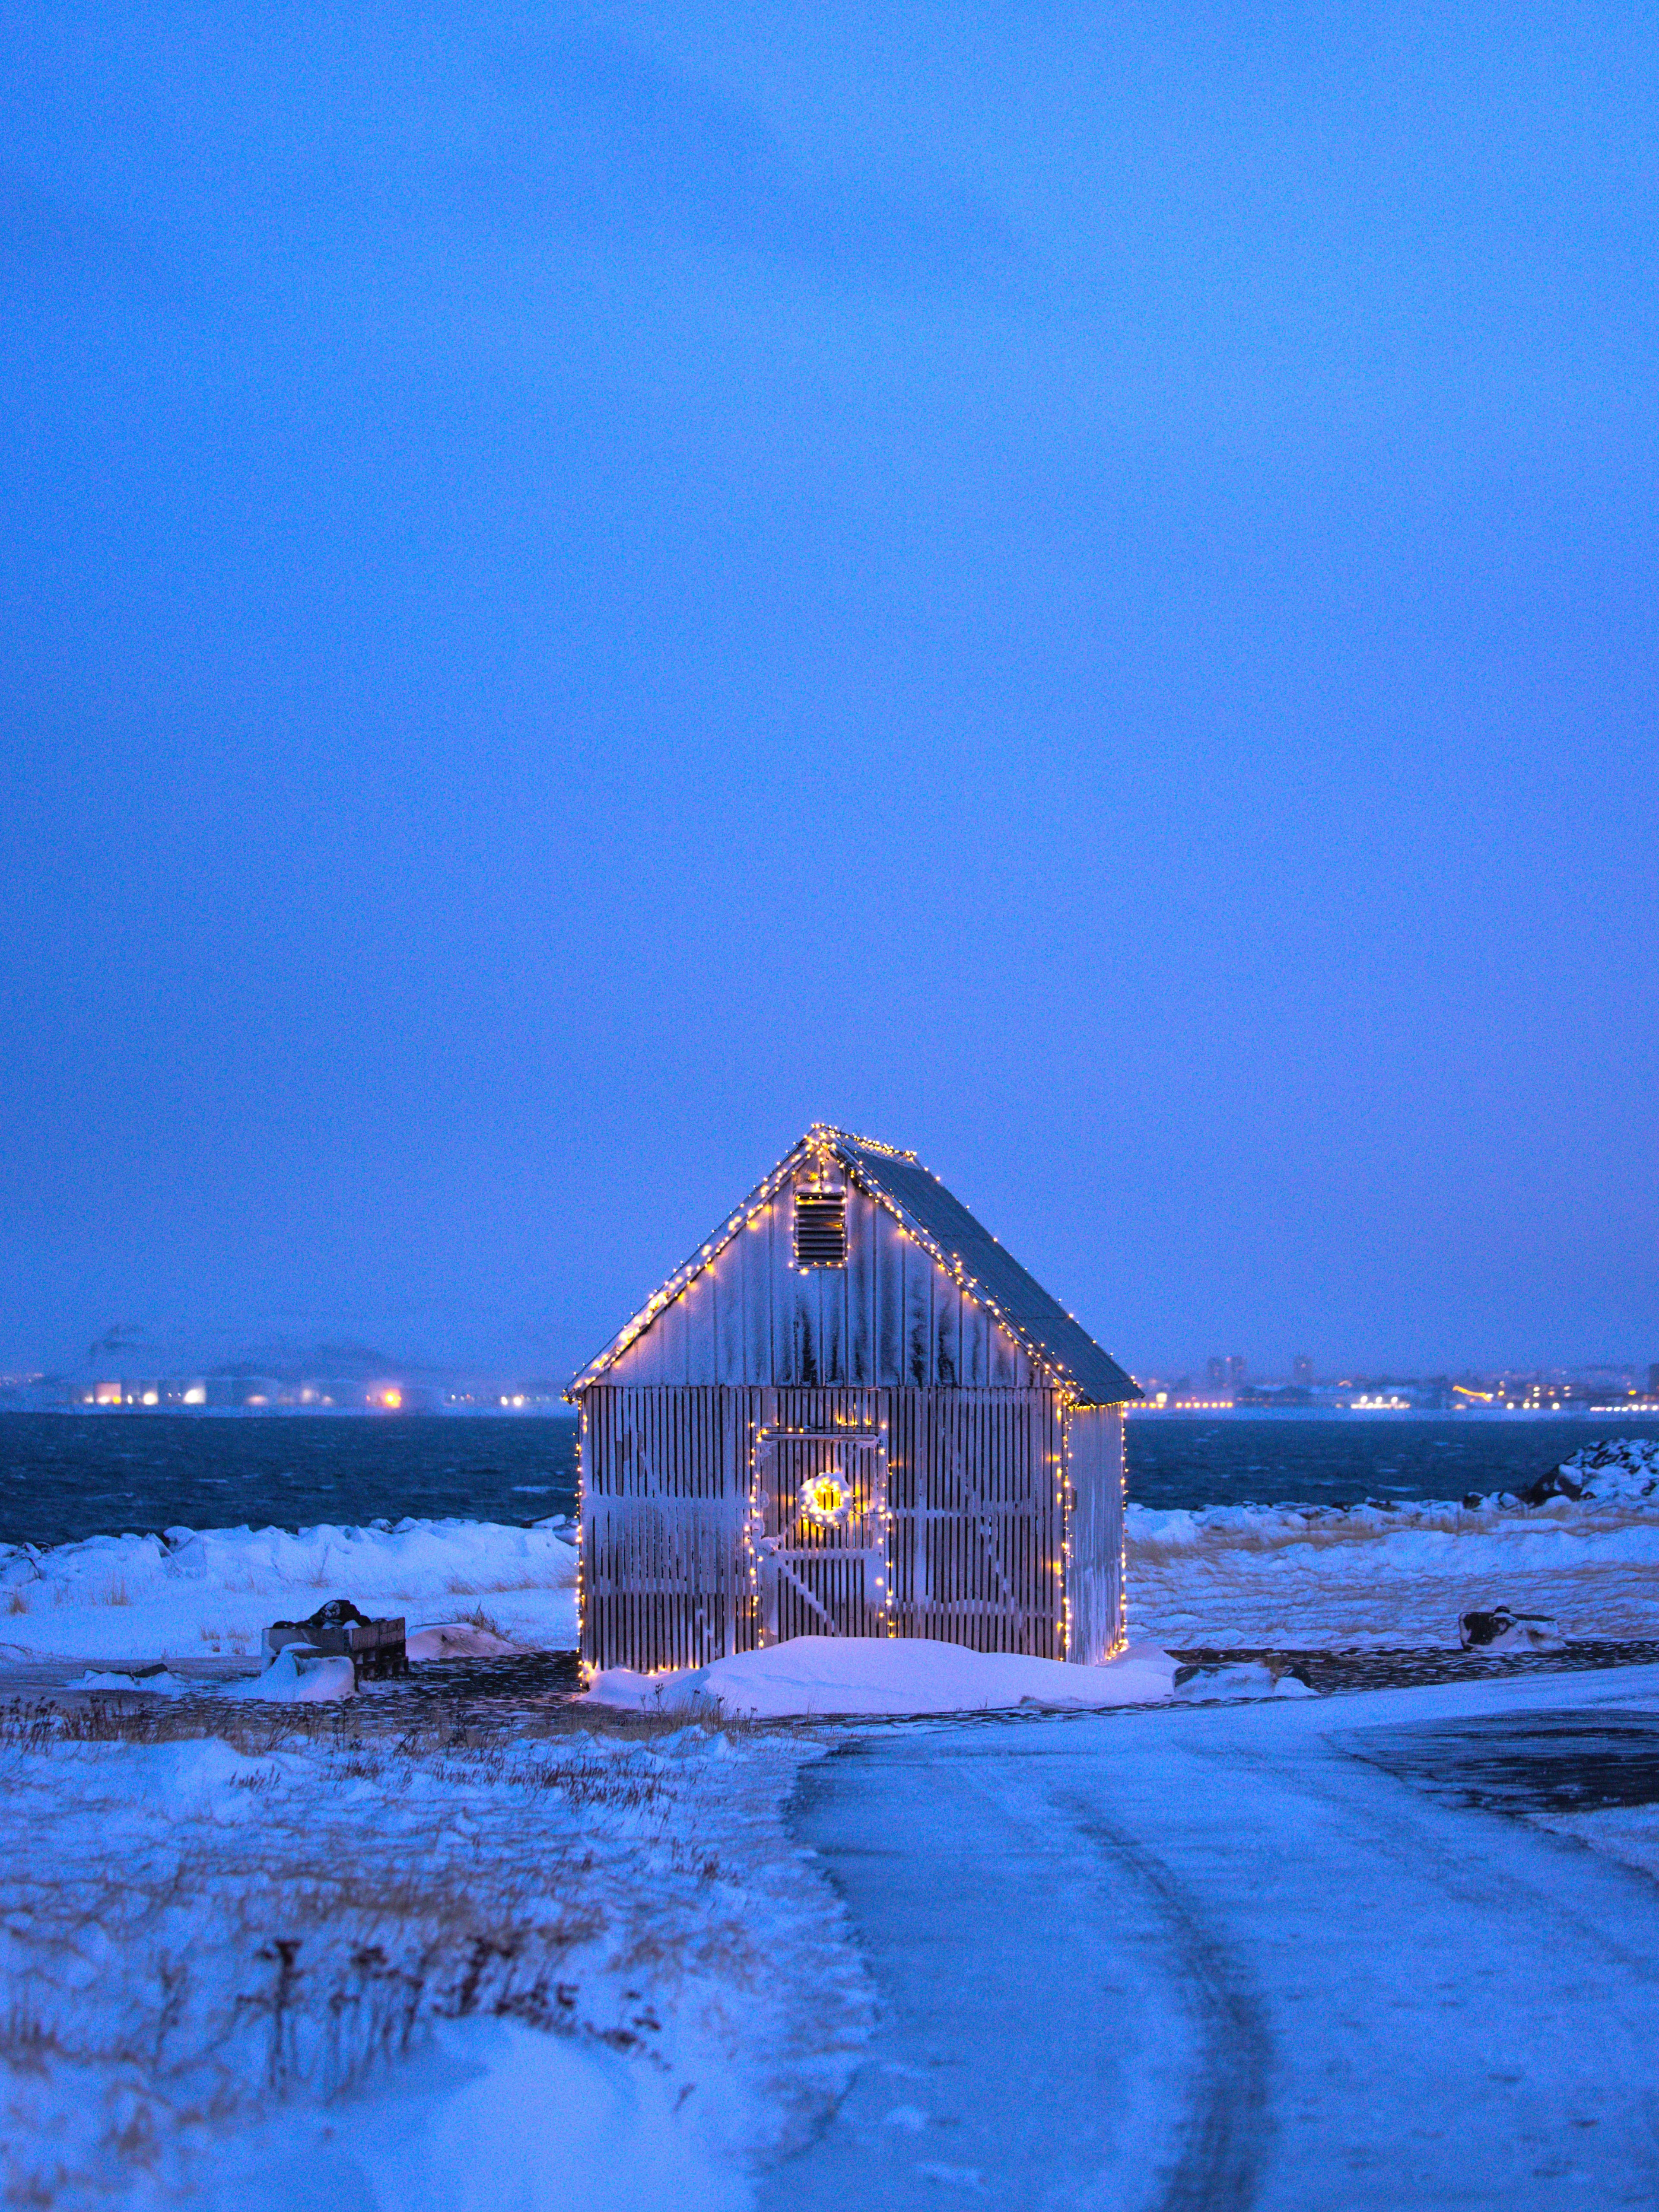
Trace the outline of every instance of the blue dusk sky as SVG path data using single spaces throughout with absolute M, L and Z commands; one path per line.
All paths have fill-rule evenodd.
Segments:
M 395 1354 L 574 1368 L 815 1117 L 915 1148 L 1126 1364 L 1143 1373 L 1237 1349 L 1255 1366 L 1659 1358 L 1655 691 L 1659 18 L 1650 5 L 602 5 L 8 3 L 2 11 L 4 1036 L 0 1037 L 0 1363 L 57 1364 L 118 1320 L 167 1336 L 365 1338 Z

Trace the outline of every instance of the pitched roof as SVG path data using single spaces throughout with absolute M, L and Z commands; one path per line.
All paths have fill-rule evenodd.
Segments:
M 1131 1378 L 911 1152 L 816 1123 L 714 1234 L 667 1280 L 605 1350 L 572 1381 L 568 1397 L 595 1381 L 715 1257 L 757 1208 L 769 1201 L 809 1155 L 834 1158 L 856 1185 L 895 1215 L 929 1255 L 1019 1341 L 1037 1362 L 1085 1405 L 1113 1405 L 1141 1396 Z
M 1073 1384 L 1085 1402 L 1114 1405 L 1141 1395 L 1132 1379 L 912 1153 L 898 1153 L 866 1139 L 836 1133 L 834 1150 L 851 1175 L 889 1203 L 979 1300 L 1033 1350 L 1042 1363 Z

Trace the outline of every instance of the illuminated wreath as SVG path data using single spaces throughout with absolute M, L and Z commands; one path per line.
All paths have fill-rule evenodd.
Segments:
M 801 1517 L 821 1527 L 836 1526 L 847 1521 L 852 1504 L 852 1494 L 847 1485 L 835 1474 L 823 1474 L 812 1477 L 802 1485 L 798 1496 Z

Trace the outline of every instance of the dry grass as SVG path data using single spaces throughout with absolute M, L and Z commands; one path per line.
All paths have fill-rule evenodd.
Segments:
M 561 1572 L 557 1574 L 523 1573 L 508 1579 L 498 1577 L 483 1583 L 459 1577 L 449 1577 L 444 1585 L 447 1595 L 459 1596 L 477 1596 L 481 1595 L 510 1595 L 517 1592 L 563 1590 L 573 1588 L 574 1573 Z
M 442 1708 L 411 1725 L 403 1713 L 388 1720 L 368 1700 L 313 1705 L 261 1705 L 257 1700 L 227 1704 L 146 1698 L 142 1705 L 120 1693 L 106 1699 L 93 1694 L 70 1705 L 46 1698 L 13 1701 L 0 1708 L 0 1749 L 48 1750 L 57 1744 L 127 1743 L 137 1745 L 216 1740 L 252 1758 L 327 1745 L 359 1747 L 378 1775 L 388 1750 L 414 1761 L 454 1750 L 501 1760 L 513 1746 L 543 1741 L 555 1744 L 586 1736 L 651 1746 L 688 1729 L 741 1740 L 781 1733 L 776 1727 L 740 1719 L 687 1721 L 683 1714 L 629 1711 L 566 1699 L 551 1701 L 534 1712 L 467 1721 Z
M 28 1930 L 12 2014 L 0 2029 L 0 2063 L 15 2099 L 23 2079 L 121 2077 L 123 2118 L 105 2127 L 95 2151 L 111 2172 L 154 2166 L 186 2108 L 250 2118 L 273 2098 L 333 2096 L 409 2052 L 429 2021 L 486 2014 L 649 2056 L 661 2036 L 664 1998 L 643 1996 L 642 1974 L 667 1991 L 715 1971 L 749 1984 L 741 1886 L 705 1843 L 672 1832 L 688 1781 L 676 1761 L 628 1756 L 679 1731 L 659 1718 L 552 1705 L 527 1719 L 473 1725 L 447 1715 L 412 1727 L 379 1724 L 371 1709 L 149 1704 L 139 1709 L 91 1699 L 72 1710 L 15 1703 L 0 1712 L 2 1783 L 23 1833 L 40 1832 L 21 1801 L 100 1802 L 104 1753 L 217 1740 L 254 1764 L 221 1784 L 252 1800 L 245 1820 L 154 1820 L 131 1847 L 106 1851 L 83 1815 L 66 1849 L 15 1852 L 0 1874 L 0 1923 Z M 79 2200 L 88 2175 L 35 2173 L 21 2143 L 15 2162 L 0 2151 L 11 2201 Z M 105 1960 L 89 2008 L 75 1964 L 90 1939 Z M 729 1879 L 732 1896 L 711 1918 L 707 1900 Z
M 0 1929 L 18 1932 L 6 1961 L 12 2014 L 0 2024 L 0 2106 L 10 2117 L 10 2143 L 0 2142 L 0 2197 L 9 2203 L 78 2205 L 127 2194 L 140 2171 L 161 2196 L 187 2196 L 194 2160 L 216 2129 L 248 2126 L 285 2100 L 332 2098 L 411 2052 L 437 2022 L 493 2016 L 670 2066 L 677 2021 L 690 2012 L 710 2034 L 757 2038 L 786 2075 L 779 2109 L 811 2124 L 824 2046 L 824 2007 L 850 2002 L 826 1983 L 811 2008 L 811 2040 L 792 2057 L 788 2033 L 761 2027 L 788 1996 L 773 1938 L 757 1936 L 753 1904 L 763 1883 L 802 1884 L 767 1784 L 757 1792 L 747 1763 L 681 1757 L 685 1738 L 727 1735 L 776 1746 L 779 1732 L 553 1701 L 512 1711 L 362 1699 L 330 1707 L 92 1697 L 65 1705 L 15 1700 L 0 1710 Z M 123 1753 L 195 1743 L 227 1745 L 246 1767 L 184 1765 L 160 1803 Z M 828 1956 L 836 1922 L 819 1900 L 802 1914 Z M 191 1774 L 214 1775 L 207 1800 Z

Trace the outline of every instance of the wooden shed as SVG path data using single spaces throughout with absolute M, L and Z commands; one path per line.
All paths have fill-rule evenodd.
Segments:
M 693 1666 L 802 1634 L 920 1637 L 1091 1664 L 1110 1657 L 1123 1644 L 1123 1407 L 1139 1395 L 1131 1379 L 910 1152 L 816 1124 L 568 1386 L 580 1414 L 582 1659 L 589 1669 L 623 1665 L 646 1671 Z

